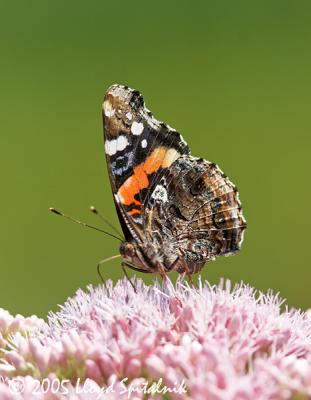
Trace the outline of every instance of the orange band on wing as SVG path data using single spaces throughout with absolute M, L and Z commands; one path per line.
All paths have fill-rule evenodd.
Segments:
M 137 214 L 141 214 L 141 210 L 136 208 L 134 208 L 127 213 L 131 215 Z
M 134 203 L 136 205 L 141 205 L 141 203 L 133 197 L 143 189 L 148 188 L 149 182 L 148 175 L 153 173 L 161 168 L 166 168 L 170 166 L 180 155 L 176 149 L 172 148 L 168 149 L 168 148 L 162 146 L 155 149 L 146 159 L 146 160 L 133 169 L 133 175 L 128 178 L 119 189 L 118 196 L 120 200 L 123 205 L 129 205 Z

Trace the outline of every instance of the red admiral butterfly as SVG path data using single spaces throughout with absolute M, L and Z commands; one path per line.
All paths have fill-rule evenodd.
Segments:
M 105 139 L 105 149 L 111 185 L 118 215 L 125 238 L 120 247 L 120 253 L 124 260 L 124 265 L 138 271 L 153 273 L 159 272 L 162 276 L 171 270 L 189 275 L 200 271 L 206 262 L 214 260 L 216 256 L 234 254 L 240 249 L 246 224 L 242 212 L 237 189 L 224 174 L 217 165 L 201 158 L 192 157 L 187 144 L 179 133 L 168 125 L 155 119 L 151 112 L 145 106 L 143 98 L 139 91 L 121 85 L 113 85 L 107 91 L 103 105 L 103 112 Z

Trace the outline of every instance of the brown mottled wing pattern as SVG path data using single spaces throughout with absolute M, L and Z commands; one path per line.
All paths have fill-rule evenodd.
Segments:
M 152 241 L 158 235 L 159 247 L 166 247 L 167 251 L 163 255 L 163 263 L 168 271 L 173 269 L 182 272 L 194 273 L 199 271 L 206 262 L 215 259 L 216 256 L 233 254 L 240 249 L 246 224 L 241 209 L 241 205 L 236 188 L 223 173 L 218 166 L 205 160 L 189 156 L 181 156 L 171 167 L 168 173 L 152 194 L 146 209 L 146 215 L 151 215 L 150 227 L 148 240 Z

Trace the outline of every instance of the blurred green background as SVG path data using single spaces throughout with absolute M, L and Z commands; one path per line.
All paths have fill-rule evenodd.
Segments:
M 73 216 L 97 225 L 102 223 L 87 211 L 90 205 L 96 205 L 114 224 L 118 224 L 109 185 L 103 150 L 101 104 L 105 90 L 113 83 L 123 83 L 141 90 L 148 106 L 156 116 L 182 132 L 194 154 L 217 163 L 238 186 L 248 224 L 242 251 L 235 257 L 219 259 L 204 268 L 203 277 L 214 283 L 222 277 L 247 282 L 262 290 L 272 288 L 286 298 L 290 306 L 307 308 L 311 306 L 310 287 L 310 188 L 311 10 L 311 1 L 189 1 L 125 2 L 56 0 L 2 1 L 0 5 L 0 37 L 1 45 L 0 66 L 1 224 L 0 237 L 1 249 L 0 306 L 16 313 L 45 315 L 81 287 L 99 282 L 96 272 L 97 261 L 118 253 L 118 242 L 97 232 L 85 229 L 49 213 L 48 206 L 54 206 Z M 116 279 L 124 275 L 117 259 L 103 267 L 103 277 Z M 148 282 L 151 278 L 140 274 Z

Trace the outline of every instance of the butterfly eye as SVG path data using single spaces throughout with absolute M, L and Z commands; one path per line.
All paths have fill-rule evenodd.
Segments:
M 120 253 L 125 256 L 129 256 L 131 257 L 135 255 L 135 248 L 132 243 L 126 242 L 122 242 L 120 246 Z

